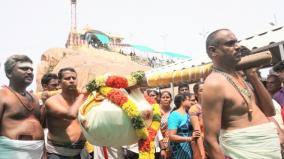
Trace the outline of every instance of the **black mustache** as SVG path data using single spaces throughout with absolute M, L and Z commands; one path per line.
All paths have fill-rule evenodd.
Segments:
M 27 76 L 24 77 L 26 78 L 33 78 L 35 76 L 31 75 L 27 75 Z

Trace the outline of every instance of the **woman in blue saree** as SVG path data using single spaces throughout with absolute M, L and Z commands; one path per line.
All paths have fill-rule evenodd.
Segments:
M 192 159 L 192 151 L 191 144 L 190 142 L 197 139 L 200 135 L 200 131 L 193 131 L 193 128 L 190 122 L 190 118 L 188 113 L 187 112 L 189 108 L 191 105 L 191 101 L 190 101 L 192 94 L 184 93 L 186 94 L 180 94 L 176 95 L 175 100 L 174 98 L 175 107 L 174 109 L 169 116 L 168 123 L 169 136 L 171 153 L 171 159 Z

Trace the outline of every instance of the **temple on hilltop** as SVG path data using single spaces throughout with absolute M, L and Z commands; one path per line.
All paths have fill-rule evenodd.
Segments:
M 65 48 L 72 49 L 88 48 L 103 49 L 109 51 L 116 52 L 126 56 L 130 56 L 132 61 L 144 65 L 148 65 L 154 68 L 167 65 L 173 63 L 178 60 L 191 58 L 191 56 L 184 55 L 172 52 L 166 51 L 161 52 L 144 45 L 124 43 L 124 37 L 120 35 L 116 35 L 112 33 L 108 33 L 100 30 L 95 29 L 87 25 L 83 29 L 79 30 L 77 27 L 77 0 L 71 0 L 71 24 L 70 31 L 67 37 L 66 43 L 65 44 Z
M 117 46 L 121 46 L 120 44 L 124 38 L 121 36 L 115 35 L 98 30 L 96 30 L 87 25 L 88 26 L 84 27 L 81 31 L 78 31 L 77 24 L 77 0 L 71 0 L 71 25 L 67 40 L 65 44 L 66 49 L 67 48 L 76 48 L 85 47 L 104 48 L 112 50 L 110 51 L 115 51 L 118 49 Z
M 111 51 L 118 52 L 122 49 L 124 45 L 122 43 L 124 37 L 110 33 L 108 33 L 98 30 L 94 29 L 87 25 L 80 31 L 75 30 L 71 30 L 68 36 L 66 43 L 66 48 L 72 48 L 85 47 L 102 48 L 107 49 Z

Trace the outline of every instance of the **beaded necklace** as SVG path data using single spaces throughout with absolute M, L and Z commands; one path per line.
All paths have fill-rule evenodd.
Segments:
M 33 110 L 35 106 L 35 101 L 33 97 L 29 92 L 26 92 L 25 91 L 24 96 L 27 95 L 31 98 L 31 102 L 30 99 L 28 99 L 28 97 L 24 97 L 27 98 L 27 99 L 22 99 L 23 97 L 20 97 L 16 91 L 15 91 L 11 88 L 7 86 L 4 86 L 13 93 L 24 107 L 29 111 L 33 111 Z M 18 93 L 21 94 L 23 96 L 22 93 Z
M 252 111 L 253 113 L 251 101 L 252 99 L 252 94 L 250 89 L 246 81 L 242 78 L 241 79 L 244 84 L 244 86 L 243 87 L 239 86 L 242 84 L 237 84 L 234 79 L 234 77 L 227 73 L 222 70 L 215 67 L 214 66 L 213 71 L 219 73 L 225 77 L 229 82 L 239 93 L 243 98 L 245 101 L 246 102 L 249 116 L 251 117 Z

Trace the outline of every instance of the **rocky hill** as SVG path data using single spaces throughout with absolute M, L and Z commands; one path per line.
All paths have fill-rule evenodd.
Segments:
M 40 63 L 38 66 L 36 77 L 37 87 L 37 91 L 41 91 L 40 81 L 43 75 L 48 72 L 57 73 L 61 68 L 66 67 L 74 67 L 78 74 L 78 86 L 81 87 L 86 84 L 89 80 L 93 79 L 97 75 L 102 75 L 108 73 L 113 73 L 119 75 L 126 75 L 132 72 L 140 70 L 145 71 L 151 68 L 148 66 L 141 65 L 132 61 L 131 60 L 130 56 L 126 56 L 115 52 L 110 52 L 102 49 L 88 48 L 83 47 L 75 49 L 63 48 L 53 48 L 49 49 L 42 54 Z

